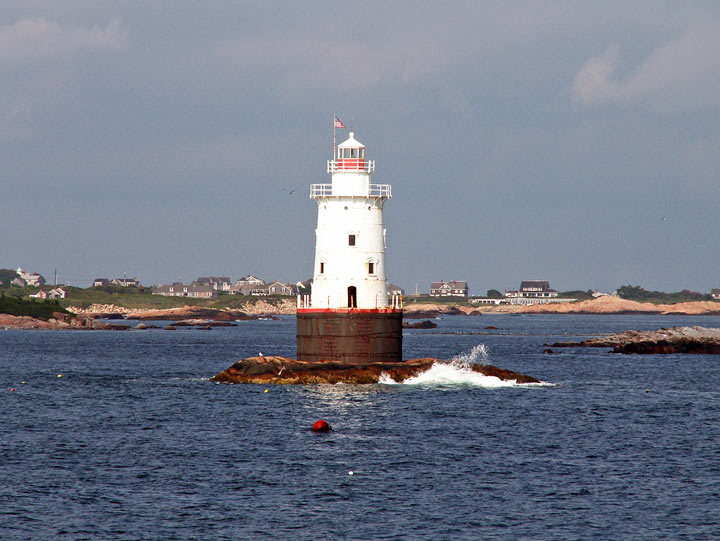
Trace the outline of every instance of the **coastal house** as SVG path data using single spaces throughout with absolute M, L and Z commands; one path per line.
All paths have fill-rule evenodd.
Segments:
M 238 295 L 247 296 L 251 295 L 252 290 L 260 286 L 256 284 L 244 284 L 242 285 L 237 285 L 231 286 L 228 292 L 232 295 Z M 260 287 L 263 285 L 261 283 Z
M 65 290 L 62 288 L 55 288 L 48 292 L 47 297 L 50 299 L 65 299 L 67 294 Z
M 269 295 L 277 295 L 290 296 L 295 295 L 296 289 L 293 285 L 281 283 L 276 280 L 267 286 Z
M 43 300 L 48 298 L 48 293 L 41 289 L 42 290 L 40 290 L 34 294 L 30 294 L 29 297 L 32 298 L 39 299 Z
M 105 278 L 97 278 L 93 280 L 92 287 L 104 287 L 109 285 L 110 283 L 109 279 Z
M 522 305 L 539 304 L 562 302 L 570 302 L 577 299 L 558 299 L 558 292 L 550 287 L 548 280 L 527 280 L 521 282 L 519 290 L 505 290 L 504 294 L 505 298 L 511 304 L 518 304 Z
M 404 290 L 395 284 L 389 283 L 387 287 L 388 296 L 391 298 L 394 296 L 404 296 L 405 294 Z
M 467 281 L 450 281 L 448 282 L 440 281 L 438 282 L 432 282 L 430 288 L 430 296 L 437 297 L 456 296 L 467 297 L 469 293 Z
M 118 285 L 124 287 L 140 287 L 140 283 L 137 278 L 114 278 L 110 283 L 114 285 Z
M 475 297 L 468 299 L 468 302 L 472 304 L 492 305 L 509 304 L 509 300 L 502 298 Z
M 21 268 L 18 268 L 16 271 L 22 283 L 21 287 L 25 286 L 42 287 L 46 282 L 43 276 L 37 273 L 30 273 L 25 271 Z M 13 280 L 13 284 L 14 283 L 17 279 Z
M 713 288 L 710 293 L 713 299 L 717 299 L 720 300 L 720 289 L 716 288 Z
M 211 287 L 214 291 L 230 292 L 231 287 L 232 285 L 229 277 L 223 276 L 211 276 L 207 277 L 198 277 L 195 283 L 200 284 L 207 285 Z
M 248 275 L 241 278 L 236 282 L 236 286 L 241 287 L 245 285 L 261 286 L 266 285 L 265 281 L 252 275 Z
M 290 296 L 296 294 L 296 288 L 291 284 L 285 284 L 275 280 L 273 282 L 267 285 L 252 288 L 250 291 L 250 295 L 255 296 L 268 296 L 273 295 Z
M 257 289 L 256 295 L 262 295 L 266 285 L 265 281 L 250 274 L 239 279 L 234 286 L 229 287 L 228 292 L 233 295 L 241 295 L 246 296 L 253 295 L 253 291 Z M 266 295 L 269 293 L 263 293 Z
M 505 290 L 505 297 L 514 298 L 551 298 L 559 296 L 556 290 L 550 288 L 549 281 L 543 280 L 527 280 L 521 282 L 519 290 Z
M 176 297 L 205 298 L 211 298 L 216 296 L 217 292 L 210 286 L 206 284 L 197 284 L 196 282 L 186 285 L 180 282 L 176 282 L 170 285 L 161 285 L 154 288 L 153 293 L 154 295 L 158 295 Z

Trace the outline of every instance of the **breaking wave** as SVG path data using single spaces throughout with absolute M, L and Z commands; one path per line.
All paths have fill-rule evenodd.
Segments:
M 540 386 L 553 386 L 548 383 L 539 383 L 519 384 L 514 380 L 502 380 L 494 376 L 487 376 L 472 370 L 472 364 L 488 364 L 489 352 L 485 344 L 478 344 L 468 352 L 457 355 L 448 362 L 437 362 L 430 369 L 416 376 L 404 380 L 401 384 L 408 385 L 460 385 L 477 386 L 487 388 Z M 382 374 L 379 380 L 380 384 L 399 384 L 386 374 Z

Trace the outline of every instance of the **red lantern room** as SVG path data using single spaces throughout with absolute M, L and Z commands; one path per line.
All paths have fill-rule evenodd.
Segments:
M 337 147 L 337 165 L 336 167 L 338 171 L 346 170 L 351 171 L 362 171 L 366 169 L 365 162 L 365 146 L 354 138 L 354 132 L 349 132 L 349 138 Z

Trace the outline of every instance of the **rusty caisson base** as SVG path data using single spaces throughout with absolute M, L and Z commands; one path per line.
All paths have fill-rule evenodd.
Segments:
M 331 360 L 356 363 L 360 364 L 383 361 L 388 362 L 402 362 L 402 310 L 327 310 L 297 309 L 297 357 L 299 361 L 320 361 Z

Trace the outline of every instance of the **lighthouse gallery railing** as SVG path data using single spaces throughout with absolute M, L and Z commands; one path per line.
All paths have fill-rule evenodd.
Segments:
M 392 198 L 391 189 L 391 185 L 379 184 L 370 184 L 366 195 L 370 197 Z M 332 184 L 310 184 L 310 198 L 315 198 L 332 196 Z M 364 194 L 358 194 L 362 196 Z
M 368 160 L 352 158 L 341 158 L 337 160 L 327 160 L 327 173 L 334 173 L 343 171 L 348 172 L 362 172 L 373 173 L 375 170 L 375 160 Z

